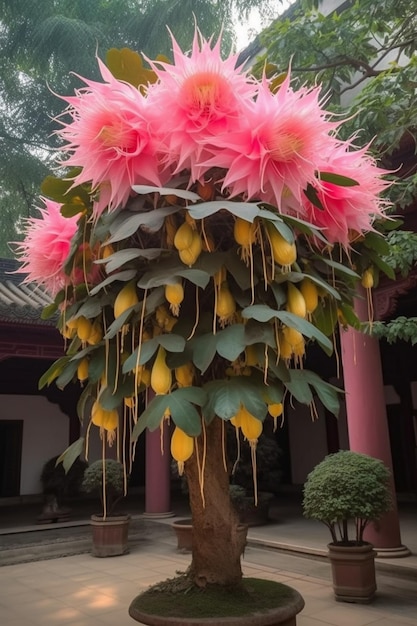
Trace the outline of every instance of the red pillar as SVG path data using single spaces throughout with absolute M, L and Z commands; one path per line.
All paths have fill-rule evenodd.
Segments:
M 350 329 L 346 331 L 341 330 L 341 345 L 348 429 L 350 449 L 380 459 L 392 470 L 392 460 L 384 393 L 384 388 L 378 339 Z M 378 556 L 393 557 L 410 555 L 409 550 L 401 544 L 401 540 L 394 482 L 392 478 L 391 485 L 394 504 L 394 509 L 382 517 L 379 524 L 371 524 L 366 531 L 366 539 L 374 545 L 378 552 Z M 361 321 L 368 320 L 366 297 L 355 301 L 355 311 Z
M 169 428 L 165 425 L 162 437 L 159 429 L 152 432 L 146 430 L 145 469 L 145 516 L 152 517 L 169 517 L 173 515 L 170 509 L 170 484 L 171 480 L 170 463 L 171 462 Z M 161 451 L 161 443 L 163 447 Z

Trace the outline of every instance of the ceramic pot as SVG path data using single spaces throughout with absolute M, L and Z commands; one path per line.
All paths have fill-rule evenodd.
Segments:
M 90 519 L 92 530 L 93 541 L 92 546 L 92 555 L 98 557 L 105 557 L 122 555 L 128 552 L 128 530 L 131 516 L 127 515 L 110 516 L 105 519 L 101 516 L 96 515 L 92 515 Z
M 372 544 L 367 543 L 359 546 L 354 545 L 344 546 L 336 544 L 328 544 L 328 556 L 331 562 L 333 583 L 334 592 L 336 600 L 340 601 L 362 603 L 367 603 L 371 602 L 375 594 L 376 589 L 375 566 L 374 560 L 376 554 Z

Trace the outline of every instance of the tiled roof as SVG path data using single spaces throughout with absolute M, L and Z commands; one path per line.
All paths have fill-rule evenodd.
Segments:
M 0 321 L 6 321 L 18 323 L 50 325 L 54 324 L 54 320 L 41 320 L 41 314 L 44 307 L 51 304 L 52 300 L 39 286 L 32 284 L 22 284 L 25 274 L 18 274 L 14 273 L 19 266 L 18 262 L 12 259 L 3 259 L 0 259 Z

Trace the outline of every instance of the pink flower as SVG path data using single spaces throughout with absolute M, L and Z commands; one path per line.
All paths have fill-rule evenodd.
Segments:
M 176 172 L 186 169 L 191 169 L 191 183 L 201 177 L 206 168 L 197 166 L 206 156 L 204 148 L 218 133 L 227 133 L 239 126 L 242 115 L 243 103 L 253 98 L 256 93 L 255 83 L 248 78 L 240 68 L 236 68 L 237 54 L 222 60 L 220 53 L 220 38 L 213 46 L 211 40 L 206 41 L 196 28 L 191 52 L 189 56 L 183 53 L 172 35 L 174 64 L 149 61 L 159 80 L 148 88 L 148 102 L 156 116 L 155 127 L 164 145 L 167 166 L 173 165 Z
M 248 104 L 244 116 L 244 122 L 239 130 L 218 137 L 214 143 L 213 157 L 204 164 L 228 169 L 224 182 L 224 188 L 229 188 L 231 195 L 242 194 L 249 199 L 259 199 L 274 204 L 281 212 L 285 212 L 288 203 L 293 207 L 300 203 L 307 184 L 314 182 L 318 155 L 329 151 L 329 146 L 335 142 L 333 132 L 339 123 L 329 121 L 327 113 L 321 107 L 319 100 L 319 88 L 293 90 L 290 86 L 290 76 L 288 75 L 275 95 L 271 92 L 266 78 L 261 82 L 256 100 Z
M 377 167 L 375 161 L 367 152 L 368 147 L 359 150 L 352 149 L 352 142 L 337 144 L 324 162 L 317 162 L 318 171 L 332 173 L 350 178 L 359 184 L 352 186 L 343 186 L 324 181 L 317 182 L 315 186 L 319 200 L 323 208 L 318 208 L 304 196 L 302 204 L 303 217 L 313 224 L 322 228 L 324 236 L 332 243 L 340 243 L 347 248 L 352 239 L 372 229 L 372 224 L 375 218 L 382 216 L 389 203 L 379 196 L 390 183 L 381 177 L 388 172 Z
M 71 240 L 77 229 L 77 216 L 69 218 L 63 217 L 60 211 L 61 204 L 42 197 L 45 208 L 39 208 L 41 218 L 30 218 L 26 220 L 24 241 L 17 244 L 17 254 L 23 266 L 16 272 L 27 274 L 23 282 L 28 283 L 34 282 L 45 287 L 46 291 L 53 297 L 70 281 L 64 270 L 64 264 L 68 257 L 71 245 Z
M 77 91 L 75 96 L 61 98 L 70 105 L 63 115 L 68 114 L 73 118 L 69 123 L 61 122 L 63 128 L 56 132 L 67 144 L 63 149 L 70 155 L 62 163 L 66 166 L 83 167 L 82 171 L 74 178 L 74 186 L 91 181 L 93 189 L 100 192 L 95 207 L 96 216 L 100 215 L 106 206 L 111 210 L 127 202 L 133 184 L 144 184 L 161 185 L 160 164 L 155 149 L 156 144 L 149 131 L 149 109 L 146 98 L 132 85 L 117 80 L 98 58 L 100 70 L 105 83 L 101 83 L 83 79 L 87 86 Z

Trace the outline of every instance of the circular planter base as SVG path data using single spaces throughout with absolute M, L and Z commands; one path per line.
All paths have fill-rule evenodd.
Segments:
M 294 589 L 280 583 L 271 583 L 276 585 L 276 597 L 279 598 L 280 592 L 285 587 L 286 597 L 276 600 L 279 605 L 275 607 L 251 612 L 238 616 L 192 617 L 164 616 L 148 612 L 143 605 L 143 594 L 134 599 L 129 608 L 129 615 L 137 622 L 150 626 L 296 626 L 296 615 L 302 611 L 305 603 L 301 595 Z M 198 611 L 199 600 L 195 598 L 187 598 L 189 603 L 194 602 Z M 170 602 L 176 607 L 175 597 L 170 593 Z M 238 597 L 235 603 L 239 603 Z

